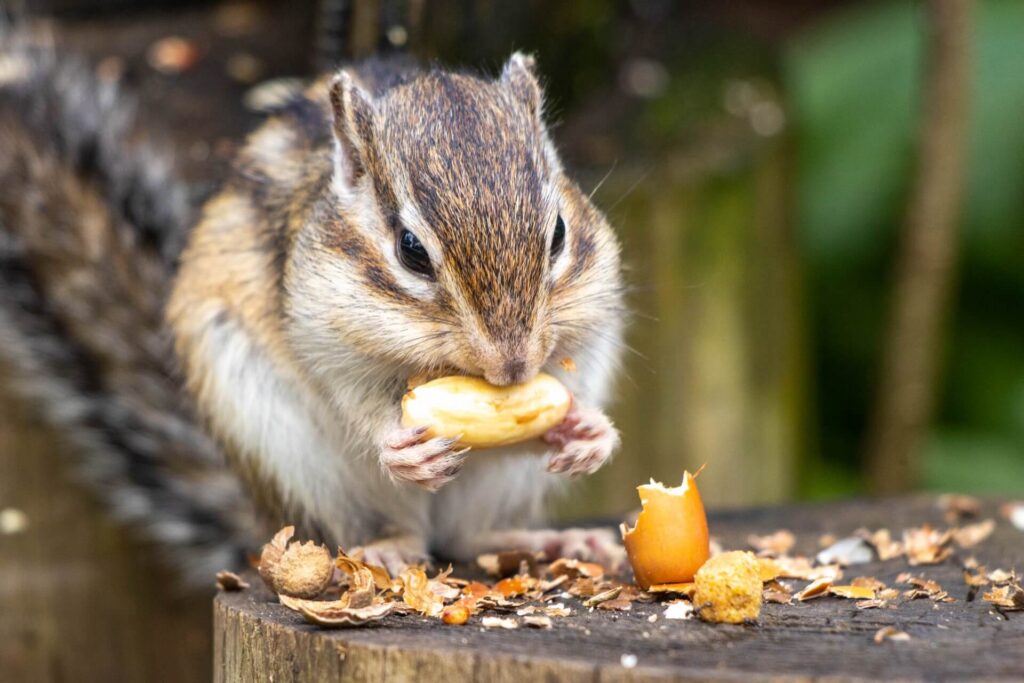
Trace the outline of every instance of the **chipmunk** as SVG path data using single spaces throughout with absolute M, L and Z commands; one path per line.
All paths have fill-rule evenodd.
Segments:
M 32 57 L 23 76 L 0 86 L 0 229 L 0 353 L 13 369 L 17 387 L 80 447 L 86 472 L 127 520 L 149 524 L 157 539 L 190 553 L 195 574 L 222 567 L 267 531 L 261 522 L 298 522 L 311 534 L 347 548 L 359 545 L 368 561 L 396 569 L 434 554 L 459 560 L 489 549 L 521 547 L 585 556 L 619 552 L 611 533 L 535 531 L 545 497 L 568 476 L 594 472 L 614 453 L 620 437 L 600 408 L 609 398 L 621 343 L 623 311 L 619 245 L 606 219 L 566 174 L 543 118 L 543 94 L 530 57 L 516 52 L 496 79 L 375 59 L 315 80 L 248 137 L 220 191 L 204 203 L 192 228 L 187 197 L 153 145 L 129 134 L 139 128 L 112 90 L 78 65 Z M 468 374 L 500 386 L 527 381 L 541 371 L 556 375 L 575 398 L 565 422 L 534 443 L 468 452 L 451 439 L 425 437 L 424 429 L 400 427 L 400 400 L 412 377 Z M 578 369 L 570 374 L 557 361 L 570 356 Z M 244 485 L 219 465 L 223 454 Z

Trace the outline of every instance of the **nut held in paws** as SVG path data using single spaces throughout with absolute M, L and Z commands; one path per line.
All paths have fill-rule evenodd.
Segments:
M 458 438 L 461 445 L 469 447 L 493 447 L 517 443 L 539 437 L 563 421 L 571 406 L 572 398 L 567 388 L 551 375 L 541 374 L 525 384 L 502 387 L 494 386 L 479 378 L 462 376 L 443 377 L 415 387 L 406 393 L 402 401 L 403 425 L 407 427 L 427 426 L 429 436 Z

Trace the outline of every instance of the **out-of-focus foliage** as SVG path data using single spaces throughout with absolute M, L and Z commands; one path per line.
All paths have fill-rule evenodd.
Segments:
M 859 491 L 865 429 L 874 400 L 897 243 L 915 176 L 926 47 L 924 4 L 916 1 L 838 2 L 802 18 L 783 3 L 763 3 L 753 15 L 712 4 L 632 0 L 555 3 L 527 0 L 522 3 L 470 3 L 433 15 L 428 53 L 448 61 L 490 65 L 494 70 L 513 48 L 538 54 L 560 140 L 569 160 L 591 188 L 611 168 L 611 177 L 596 196 L 624 235 L 637 307 L 658 321 L 634 326 L 664 333 L 672 316 L 650 304 L 656 290 L 679 301 L 659 306 L 689 316 L 687 292 L 718 295 L 714 278 L 697 279 L 694 262 L 714 272 L 731 260 L 713 264 L 688 241 L 678 256 L 682 294 L 664 293 L 665 284 L 652 282 L 652 259 L 664 246 L 649 247 L 653 206 L 677 206 L 680 230 L 719 232 L 696 210 L 705 180 L 715 175 L 735 183 L 768 158 L 747 138 L 758 106 L 782 106 L 784 140 L 776 187 L 786 219 L 780 245 L 788 242 L 789 215 L 799 242 L 793 272 L 809 343 L 797 344 L 810 392 L 808 418 L 797 418 L 811 458 L 801 466 L 804 494 L 818 496 Z M 937 489 L 1020 490 L 1024 487 L 1024 77 L 1024 4 L 1018 0 L 984 0 L 976 3 L 972 108 L 961 259 L 947 331 L 941 392 L 927 455 L 926 485 Z M 651 444 L 628 434 L 624 457 L 642 459 L 639 469 L 653 472 L 674 453 L 704 461 L 677 441 Z M 648 375 L 672 376 L 665 359 L 637 373 L 643 389 L 627 400 L 665 402 Z M 656 358 L 655 343 L 640 336 L 633 340 L 645 357 Z M 679 421 L 692 404 L 671 408 Z M 695 336 L 691 317 L 680 333 Z M 750 346 L 764 345 L 755 331 Z M 683 368 L 675 381 L 694 374 Z M 757 282 L 746 270 L 742 281 Z
M 845 11 L 808 30 L 792 42 L 785 58 L 785 75 L 798 153 L 798 220 L 802 250 L 808 266 L 808 301 L 813 321 L 816 407 L 820 421 L 820 465 L 809 483 L 812 494 L 852 489 L 857 477 L 842 474 L 855 472 L 876 377 L 879 348 L 891 284 L 892 256 L 913 174 L 925 37 L 920 3 L 888 2 Z M 927 460 L 926 482 L 930 487 L 1002 491 L 1024 488 L 1024 77 L 1024 4 L 1013 0 L 988 0 L 977 3 L 969 158 L 959 282 L 950 319 L 943 391 Z

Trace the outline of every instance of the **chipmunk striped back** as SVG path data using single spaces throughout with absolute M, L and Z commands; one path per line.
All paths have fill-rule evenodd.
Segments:
M 212 570 L 242 565 L 242 547 L 252 543 L 253 511 L 236 478 L 225 469 L 221 453 L 201 427 L 184 394 L 163 317 L 163 308 L 192 213 L 185 185 L 177 179 L 170 156 L 138 127 L 132 102 L 78 61 L 57 57 L 49 47 L 32 46 L 25 37 L 0 33 L 0 357 L 14 393 L 34 406 L 65 442 L 75 470 L 103 499 L 115 515 L 157 542 L 196 585 L 208 585 Z

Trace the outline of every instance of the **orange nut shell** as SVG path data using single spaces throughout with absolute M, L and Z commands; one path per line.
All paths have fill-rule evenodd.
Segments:
M 680 487 L 668 489 L 656 482 L 639 486 L 638 490 L 643 508 L 633 529 L 622 527 L 624 544 L 638 584 L 643 590 L 654 584 L 664 584 L 690 582 L 697 571 L 709 557 L 709 538 L 705 511 L 693 476 L 687 471 Z

